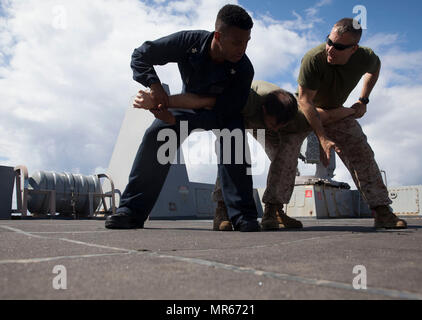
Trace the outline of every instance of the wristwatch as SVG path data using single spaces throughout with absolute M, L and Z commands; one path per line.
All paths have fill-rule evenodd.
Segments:
M 366 105 L 368 104 L 370 100 L 368 99 L 370 98 L 364 98 L 360 97 L 359 100 L 361 102 Z

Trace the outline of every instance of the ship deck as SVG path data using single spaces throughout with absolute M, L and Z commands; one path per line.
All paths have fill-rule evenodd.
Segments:
M 406 230 L 374 230 L 373 219 L 303 220 L 304 229 L 297 231 L 285 230 L 273 232 L 248 233 L 211 231 L 212 221 L 208 220 L 148 221 L 142 230 L 105 230 L 104 220 L 68 220 L 58 219 L 42 220 L 28 219 L 0 221 L 0 300 L 24 299 L 47 300 L 137 299 L 144 300 L 263 300 L 332 299 L 349 300 L 422 299 L 422 218 L 406 218 L 410 227 Z M 57 290 L 52 286 L 62 272 L 52 273 L 57 265 L 66 267 L 66 290 Z M 367 289 L 358 287 L 363 285 L 364 268 L 354 270 L 357 266 L 364 266 L 366 271 Z

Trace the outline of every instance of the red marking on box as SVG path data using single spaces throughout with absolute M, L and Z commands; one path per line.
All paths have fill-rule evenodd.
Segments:
M 306 190 L 305 193 L 305 198 L 312 198 L 312 190 Z

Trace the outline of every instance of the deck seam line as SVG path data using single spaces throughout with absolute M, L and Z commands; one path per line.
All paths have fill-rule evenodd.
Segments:
M 134 253 L 138 253 L 140 251 L 134 250 L 107 246 L 90 243 L 64 238 L 58 238 L 35 235 L 29 232 L 26 232 L 17 228 L 12 227 L 8 226 L 1 226 L 0 224 L 0 227 L 14 232 L 16 233 L 25 235 L 31 237 L 42 239 L 54 240 L 58 240 L 68 242 L 70 243 L 83 245 L 93 247 L 111 250 L 121 251 Z
M 217 268 L 240 273 L 247 273 L 263 277 L 287 281 L 292 281 L 310 285 L 339 289 L 385 296 L 393 298 L 407 299 L 422 300 L 422 294 L 381 288 L 369 287 L 366 290 L 358 291 L 350 284 L 327 280 L 321 280 L 291 275 L 258 270 L 246 267 L 242 267 L 196 258 L 191 258 L 172 255 L 167 255 L 154 252 L 142 252 L 120 248 L 104 246 L 65 238 L 54 238 L 35 235 L 13 227 L 0 225 L 3 228 L 24 235 L 37 238 L 58 240 L 94 247 L 110 249 L 112 250 L 125 251 L 125 254 L 145 254 L 154 257 L 170 259 L 200 265 Z
M 40 258 L 21 259 L 9 260 L 0 260 L 0 265 L 7 264 L 23 264 L 36 263 L 54 261 L 64 259 L 71 259 L 86 258 L 99 257 L 110 256 L 125 255 L 129 255 L 133 253 L 131 252 L 123 252 L 119 253 L 114 253 L 92 254 L 81 255 L 63 256 L 50 257 Z
M 235 266 L 218 262 L 195 258 L 190 258 L 178 256 L 161 254 L 153 252 L 155 253 L 147 253 L 149 255 L 161 258 L 165 258 L 196 264 L 232 271 L 242 273 L 247 273 L 274 279 L 297 282 L 305 284 L 346 290 L 377 295 L 388 296 L 386 297 L 405 299 L 422 300 L 422 294 L 415 293 L 383 288 L 369 287 L 365 290 L 358 290 L 354 289 L 353 285 L 345 283 L 327 280 L 321 280 L 286 274 L 276 273 L 274 272 L 257 270 L 252 268 Z

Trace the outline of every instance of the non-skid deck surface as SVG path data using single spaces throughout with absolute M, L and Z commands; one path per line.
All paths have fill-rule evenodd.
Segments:
M 409 229 L 398 231 L 375 231 L 372 219 L 326 220 L 303 220 L 304 229 L 299 231 L 286 231 L 251 233 L 211 231 L 212 221 L 148 221 L 142 230 L 106 230 L 102 220 L 16 220 L 0 221 L 0 299 L 83 299 L 230 300 L 332 299 L 422 299 L 422 218 L 408 218 Z M 53 285 L 58 283 L 63 286 L 64 268 L 55 266 L 64 266 L 66 273 L 66 289 L 56 290 Z M 366 271 L 367 289 L 355 289 L 363 284 L 364 271 Z

